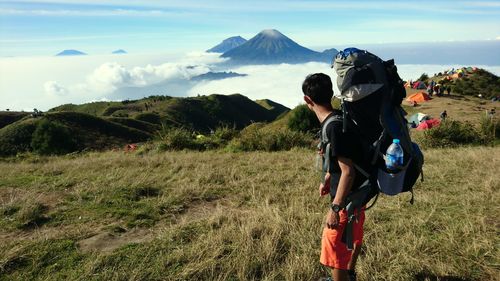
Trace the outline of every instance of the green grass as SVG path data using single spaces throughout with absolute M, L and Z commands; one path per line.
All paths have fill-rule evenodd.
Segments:
M 319 248 L 323 217 L 328 207 L 327 200 L 317 198 L 319 175 L 314 168 L 314 151 L 293 150 L 286 152 L 229 153 L 213 151 L 203 152 L 175 152 L 134 154 L 118 152 L 90 153 L 77 156 L 43 157 L 1 162 L 0 193 L 0 280 L 317 280 L 329 272 L 319 265 Z M 499 147 L 461 147 L 463 148 L 426 150 L 425 182 L 416 184 L 416 204 L 409 205 L 409 195 L 379 198 L 377 205 L 366 214 L 365 243 L 358 265 L 359 280 L 498 280 L 500 259 L 498 229 L 500 192 L 497 172 L 500 156 Z M 29 223 L 41 219 L 43 223 Z
M 0 156 L 9 156 L 21 153 L 32 151 L 32 136 L 38 125 L 42 120 L 61 125 L 69 132 L 76 142 L 75 150 L 81 150 L 87 149 L 98 150 L 108 149 L 114 147 L 121 147 L 128 143 L 140 142 L 152 139 L 154 133 L 159 127 L 156 125 L 133 119 L 112 117 L 106 119 L 94 116 L 89 114 L 76 112 L 53 112 L 47 113 L 40 117 L 24 119 L 11 124 L 5 127 L 0 129 Z
M 88 114 L 101 117 L 128 117 L 146 121 L 158 118 L 149 114 L 154 114 L 159 116 L 159 120 L 167 125 L 180 126 L 205 133 L 211 130 L 224 125 L 234 127 L 241 129 L 249 124 L 253 122 L 269 122 L 275 120 L 278 116 L 290 110 L 282 105 L 269 100 L 260 100 L 255 102 L 240 94 L 226 95 L 214 95 L 182 98 L 165 96 L 153 96 L 143 99 L 118 102 L 96 102 L 78 105 L 69 104 L 59 106 L 50 110 L 52 112 L 76 112 Z
M 18 112 L 4 111 L 0 111 L 0 129 L 4 127 L 21 119 L 30 114 L 31 113 L 25 112 Z

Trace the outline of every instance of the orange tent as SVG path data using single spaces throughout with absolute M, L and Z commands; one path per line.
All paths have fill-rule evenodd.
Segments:
M 424 102 L 431 99 L 427 93 L 423 92 L 420 92 L 413 94 L 408 97 L 407 96 L 407 101 L 412 102 Z

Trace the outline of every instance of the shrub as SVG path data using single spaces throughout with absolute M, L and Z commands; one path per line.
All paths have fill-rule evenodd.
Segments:
M 446 120 L 440 124 L 440 126 L 424 131 L 423 136 L 419 141 L 423 146 L 428 147 L 450 147 L 459 145 L 478 144 L 484 141 L 483 140 L 476 129 L 471 123 L 467 122 L 461 122 L 454 120 Z
M 489 143 L 495 141 L 495 140 L 500 138 L 500 123 L 499 121 L 487 116 L 483 116 L 480 121 L 480 129 L 482 136 L 486 143 Z
M 259 150 L 270 151 L 289 150 L 295 147 L 307 147 L 311 145 L 313 138 L 310 134 L 301 132 L 293 131 L 289 129 L 277 129 L 275 130 L 264 128 L 262 124 L 255 123 L 247 127 L 241 132 L 239 137 L 232 140 L 228 147 L 229 150 L 238 151 L 250 151 Z
M 195 139 L 189 131 L 185 129 L 181 128 L 169 128 L 163 127 L 161 131 L 159 131 L 158 136 L 160 141 L 159 150 L 172 150 L 191 149 L 195 149 L 198 147 L 195 141 Z
M 216 129 L 213 135 L 213 137 L 220 141 L 222 143 L 226 143 L 231 140 L 238 135 L 238 130 L 237 130 L 233 127 L 225 126 L 223 126 Z
M 305 105 L 299 105 L 289 114 L 291 114 L 290 118 L 288 122 L 288 126 L 291 130 L 300 132 L 304 132 L 304 133 L 313 131 L 318 130 L 319 126 L 318 120 L 314 113 Z
M 31 141 L 32 135 L 36 128 L 36 122 L 30 120 L 25 122 L 17 123 L 12 124 L 0 129 L 0 156 L 10 156 L 15 155 L 18 153 L 26 152 L 31 150 Z
M 31 146 L 34 152 L 44 155 L 59 154 L 65 154 L 76 150 L 76 143 L 71 134 L 67 128 L 57 123 L 46 120 L 41 120 L 38 124 L 35 130 L 32 135 Z

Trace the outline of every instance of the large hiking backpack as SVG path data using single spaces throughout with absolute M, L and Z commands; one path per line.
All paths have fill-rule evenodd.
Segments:
M 408 191 L 412 193 L 410 203 L 414 203 L 413 186 L 422 172 L 424 157 L 417 144 L 412 142 L 409 134 L 407 122 L 405 118 L 406 112 L 402 109 L 401 104 L 406 95 L 404 83 L 398 74 L 393 60 L 384 61 L 378 57 L 366 51 L 353 48 L 347 48 L 336 55 L 332 63 L 337 75 L 337 84 L 341 95 L 343 118 L 343 131 L 349 130 L 362 140 L 365 162 L 369 164 L 367 170 L 355 165 L 358 170 L 368 178 L 364 185 L 353 192 L 346 199 L 349 221 L 354 220 L 354 209 L 365 205 L 380 192 L 390 195 L 394 195 Z M 404 152 L 404 163 L 399 172 L 388 171 L 385 166 L 384 154 L 393 139 L 399 139 Z M 350 234 L 352 230 L 352 223 L 349 223 L 345 233 L 345 237 L 349 248 L 352 248 L 352 238 Z

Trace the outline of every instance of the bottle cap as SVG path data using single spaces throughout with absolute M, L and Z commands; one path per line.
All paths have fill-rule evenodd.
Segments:
M 393 139 L 393 143 L 399 144 L 400 142 L 400 140 L 398 139 Z

